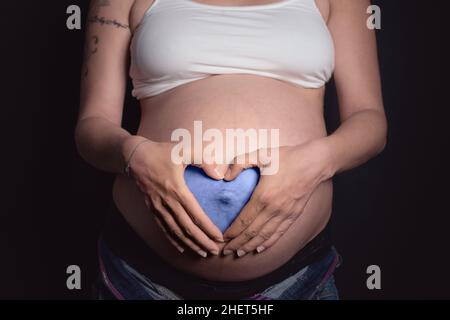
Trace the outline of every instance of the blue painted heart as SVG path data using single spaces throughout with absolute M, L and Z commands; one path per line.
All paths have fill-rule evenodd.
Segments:
M 250 198 L 259 181 L 260 173 L 258 168 L 251 168 L 243 170 L 233 181 L 215 180 L 211 178 L 200 168 L 188 165 L 184 173 L 184 177 L 186 184 L 197 200 L 204 211 L 218 228 L 223 232 L 228 228 L 239 214 Z

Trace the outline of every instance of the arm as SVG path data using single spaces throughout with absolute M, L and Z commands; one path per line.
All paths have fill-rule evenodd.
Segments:
M 370 4 L 370 0 L 332 0 L 331 5 L 331 15 L 329 21 L 329 28 L 335 40 L 336 56 L 336 66 L 334 74 L 338 96 L 341 124 L 335 132 L 324 139 L 325 144 L 329 150 L 329 162 L 330 170 L 333 174 L 353 168 L 365 162 L 383 150 L 386 143 L 387 123 L 385 116 L 382 98 L 376 46 L 375 32 L 366 27 L 366 9 Z
M 115 1 L 93 0 L 90 5 L 86 35 L 85 54 L 81 78 L 81 95 L 80 108 L 75 133 L 75 139 L 79 154 L 88 162 L 97 168 L 107 171 L 117 173 L 121 172 L 125 166 L 126 157 L 129 153 L 131 148 L 140 137 L 134 137 L 121 127 L 124 97 L 126 85 L 127 52 L 131 34 L 128 24 L 128 16 L 133 1 Z M 122 26 L 102 24 L 94 17 L 106 17 L 111 20 L 117 21 Z
M 319 184 L 331 178 L 337 173 L 360 165 L 381 151 L 385 145 L 387 126 L 382 101 L 374 30 L 373 32 L 366 27 L 366 10 L 370 0 L 331 0 L 331 15 L 329 19 L 329 28 L 335 42 L 336 56 L 335 78 L 340 107 L 341 125 L 333 134 L 297 146 L 280 148 L 279 152 L 280 164 L 278 173 L 271 176 L 262 176 L 251 198 L 236 220 L 225 233 L 224 237 L 231 240 L 224 249 L 224 254 L 230 254 L 236 251 L 239 257 L 254 250 L 260 252 L 270 247 L 284 234 L 303 211 L 310 197 Z M 258 165 L 263 175 L 264 167 L 260 164 L 249 164 L 243 165 L 232 165 L 230 172 L 226 174 L 226 179 L 234 179 L 244 167 Z
M 170 159 L 172 145 L 168 143 L 158 143 L 139 136 L 132 135 L 121 127 L 124 97 L 126 87 L 128 50 L 131 37 L 128 20 L 134 0 L 93 0 L 91 4 L 88 20 L 89 22 L 86 35 L 86 51 L 81 82 L 81 100 L 80 111 L 75 132 L 76 145 L 81 156 L 88 162 L 99 169 L 121 174 L 131 154 L 134 154 L 130 166 L 131 175 L 143 194 L 143 199 L 152 211 L 154 217 L 171 243 L 180 251 L 184 251 L 183 245 L 204 257 L 208 256 L 205 250 L 218 255 L 218 246 L 210 237 L 218 241 L 222 241 L 222 234 L 203 211 L 183 181 L 184 164 L 176 165 Z

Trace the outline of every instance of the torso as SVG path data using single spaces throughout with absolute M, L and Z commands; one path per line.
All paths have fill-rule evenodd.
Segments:
M 323 104 L 324 88 L 314 89 L 307 89 L 279 80 L 254 75 L 230 74 L 227 75 L 216 75 L 182 85 L 158 95 L 140 101 L 142 110 L 140 125 L 137 134 L 156 141 L 170 141 L 172 131 L 178 128 L 185 128 L 192 131 L 194 120 L 202 120 L 203 130 L 213 127 L 222 131 L 228 128 L 280 129 L 280 145 L 295 145 L 327 135 L 323 115 Z M 182 270 L 209 280 L 234 281 L 251 279 L 267 273 L 282 265 L 324 228 L 331 214 L 332 190 L 332 181 L 323 182 L 313 194 L 301 216 L 274 246 L 259 254 L 248 254 L 242 258 L 228 257 L 209 257 L 205 259 L 192 255 L 178 253 L 167 241 L 153 220 L 145 204 L 143 195 L 133 181 L 119 174 L 114 182 L 113 193 L 114 201 L 126 219 L 147 245 L 169 263 Z M 146 10 L 151 4 L 152 0 L 137 0 L 131 14 L 131 27 L 136 26 Z M 247 2 L 201 1 L 205 3 L 223 5 L 245 5 L 269 3 L 274 1 Z M 327 0 L 316 0 L 317 5 L 326 21 L 328 14 Z

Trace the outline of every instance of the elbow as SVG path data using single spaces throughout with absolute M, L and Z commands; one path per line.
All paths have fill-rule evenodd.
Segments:
M 78 121 L 73 132 L 73 138 L 75 143 L 75 147 L 77 152 L 81 157 L 82 155 L 82 149 L 83 151 L 82 144 L 82 131 L 80 123 L 80 121 Z
M 387 138 L 385 135 L 381 140 L 378 147 L 377 154 L 378 154 L 382 153 L 385 149 L 387 144 Z
M 381 117 L 380 126 L 380 137 L 377 146 L 377 152 L 375 153 L 379 154 L 382 152 L 383 152 L 387 145 L 388 139 L 388 126 L 386 117 L 383 113 L 379 116 Z
M 86 160 L 86 148 L 87 150 L 86 142 L 89 139 L 86 139 L 86 129 L 84 123 L 86 121 L 80 120 L 77 123 L 73 132 L 73 138 L 75 143 L 75 147 L 78 154 L 82 159 Z

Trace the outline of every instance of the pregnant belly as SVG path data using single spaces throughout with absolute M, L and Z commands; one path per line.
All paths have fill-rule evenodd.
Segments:
M 201 119 L 204 130 L 212 128 L 222 132 L 230 128 L 279 130 L 279 146 L 299 144 L 326 134 L 322 113 L 322 92 L 299 89 L 280 81 L 254 76 L 228 75 L 211 77 L 184 85 L 151 99 L 141 101 L 142 115 L 138 134 L 156 141 L 170 141 L 174 130 L 183 128 L 193 134 L 194 130 L 193 122 Z M 324 228 L 330 216 L 332 196 L 332 184 L 330 180 L 319 185 L 312 195 L 302 214 L 278 242 L 261 253 L 250 253 L 240 258 L 232 256 L 213 256 L 202 258 L 186 251 L 182 254 L 172 247 L 152 218 L 152 212 L 146 207 L 142 193 L 132 180 L 122 175 L 118 175 L 113 186 L 113 199 L 126 220 L 147 245 L 167 262 L 179 269 L 206 279 L 221 281 L 234 281 L 247 280 L 269 273 L 286 262 Z M 205 211 L 223 232 L 235 218 L 250 196 L 260 176 L 252 169 L 246 170 L 232 183 L 212 180 L 205 176 L 200 169 L 188 167 L 185 174 L 185 181 Z M 225 143 L 224 152 L 228 151 Z

